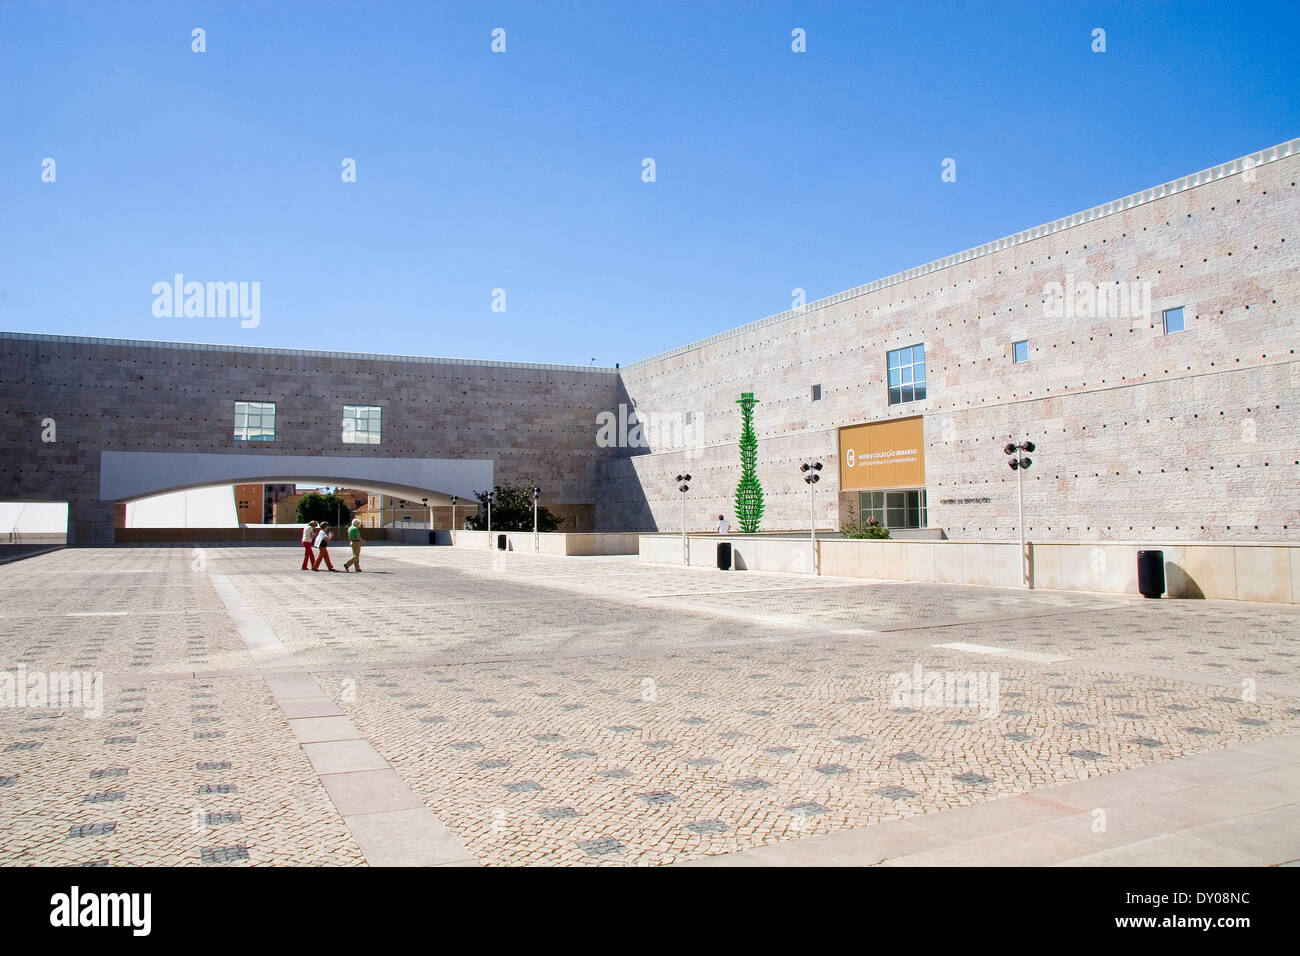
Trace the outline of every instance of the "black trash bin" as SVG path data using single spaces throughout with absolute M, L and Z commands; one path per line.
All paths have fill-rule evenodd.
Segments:
M 717 546 L 717 568 L 720 570 L 732 570 L 732 544 L 729 542 L 720 542 Z
M 433 530 L 428 531 L 428 545 L 436 545 L 437 541 L 436 539 L 437 533 Z
M 1138 550 L 1137 555 L 1138 585 L 1139 592 L 1146 598 L 1160 598 L 1166 590 L 1163 550 Z
M 508 539 L 506 534 L 499 534 L 497 537 L 497 549 L 504 551 L 508 549 Z

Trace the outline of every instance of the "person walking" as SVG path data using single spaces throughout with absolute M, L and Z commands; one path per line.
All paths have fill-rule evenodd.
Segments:
M 312 570 L 319 571 L 319 567 L 322 560 L 326 563 L 328 570 L 337 573 L 338 569 L 333 567 L 328 550 L 328 542 L 333 536 L 328 523 L 320 523 L 315 540 L 317 553 Z
M 725 515 L 720 514 L 719 516 L 717 528 L 717 533 L 721 535 L 728 534 L 730 530 L 730 523 L 725 519 Z
M 348 531 L 348 535 L 352 556 L 344 565 L 345 573 L 350 566 L 355 565 L 355 569 L 358 573 L 362 571 L 360 564 L 360 555 L 363 542 L 361 536 L 361 519 L 353 519 Z
M 318 522 L 312 521 L 304 527 L 301 540 L 304 548 L 304 556 L 301 570 L 310 570 L 309 565 L 314 564 L 313 544 L 318 528 Z

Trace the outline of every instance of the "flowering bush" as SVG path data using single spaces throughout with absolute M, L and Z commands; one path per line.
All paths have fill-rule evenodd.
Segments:
M 855 508 L 851 504 L 846 511 L 848 520 L 841 525 L 841 533 L 843 537 L 854 539 L 886 539 L 890 537 L 889 529 L 881 525 L 877 519 L 873 516 L 867 518 L 866 522 L 859 524 L 856 520 Z

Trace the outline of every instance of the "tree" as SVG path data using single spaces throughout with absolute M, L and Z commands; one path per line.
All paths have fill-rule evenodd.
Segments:
M 493 531 L 533 531 L 533 506 L 532 485 L 519 482 L 505 482 L 495 486 L 493 493 L 494 498 L 491 513 L 491 526 Z M 555 516 L 546 508 L 539 505 L 537 509 L 537 530 L 544 532 L 556 532 L 564 518 Z M 480 504 L 478 514 L 469 518 L 468 523 L 472 530 L 487 530 L 487 492 L 474 492 Z
M 736 403 L 742 406 L 742 428 L 739 444 L 742 467 L 742 475 L 735 493 L 735 511 L 738 524 L 742 533 L 750 534 L 758 531 L 764 509 L 763 494 L 756 473 L 757 451 L 757 439 L 752 422 L 753 406 L 757 403 L 752 393 L 742 393 L 742 398 Z
M 325 522 L 335 526 L 343 526 L 351 521 L 351 510 L 346 499 L 331 492 L 324 495 L 315 492 L 310 492 L 301 498 L 296 507 L 296 518 L 299 523 L 307 523 L 311 521 Z

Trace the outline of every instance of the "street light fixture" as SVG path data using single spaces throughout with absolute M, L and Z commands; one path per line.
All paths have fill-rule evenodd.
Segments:
M 451 505 L 451 529 L 453 536 L 453 545 L 454 543 L 454 532 L 456 529 L 456 516 L 455 511 L 458 500 L 458 496 L 452 495 L 450 499 Z
M 487 516 L 488 546 L 492 549 L 491 528 L 491 510 L 494 499 L 494 492 L 490 491 L 486 494 Z
M 686 527 L 686 494 L 689 490 L 689 483 L 693 477 L 689 474 L 678 474 L 675 479 L 678 483 L 678 489 L 682 496 L 682 517 L 681 532 L 683 556 L 683 565 L 689 565 L 689 557 Z
M 538 511 L 538 503 L 541 492 L 540 488 L 534 484 L 532 489 L 534 526 L 534 549 L 535 553 L 539 552 Z
M 1037 450 L 1033 441 L 1025 441 L 1018 444 L 1010 442 L 1004 446 L 1003 453 L 1009 457 L 1008 466 L 1017 473 L 1018 496 L 1018 520 L 1020 547 L 1020 561 L 1022 573 L 1022 585 L 1029 587 L 1028 567 L 1025 543 L 1023 507 L 1023 472 L 1032 465 L 1032 459 L 1027 455 Z
M 814 489 L 815 484 L 820 481 L 820 473 L 824 465 L 818 461 L 813 463 L 804 462 L 800 469 L 803 474 L 804 481 L 808 484 L 810 496 L 810 542 L 812 557 L 811 567 L 812 573 L 817 574 L 817 551 L 815 531 L 815 512 Z

